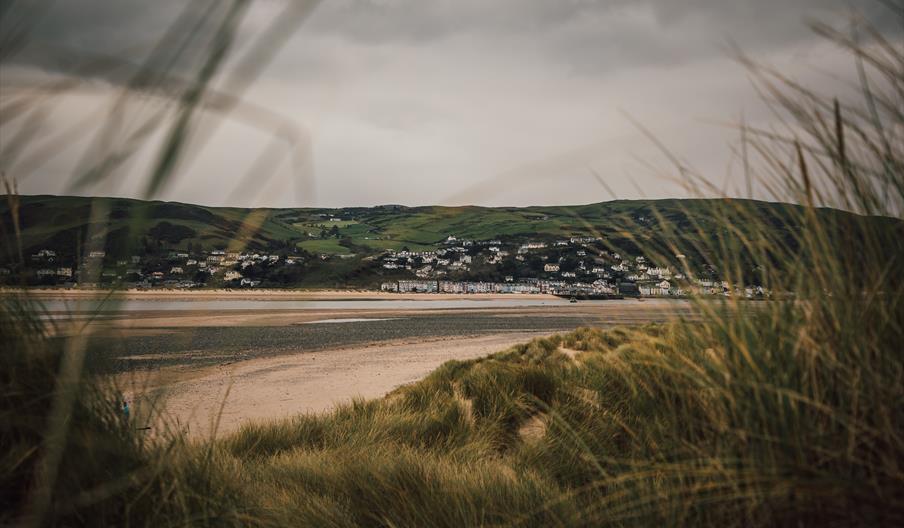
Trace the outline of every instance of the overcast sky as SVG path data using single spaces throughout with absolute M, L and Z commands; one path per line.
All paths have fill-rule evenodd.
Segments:
M 279 37 L 276 24 L 290 21 L 280 0 L 260 0 L 243 15 L 234 54 L 213 81 L 217 89 L 241 97 L 242 105 L 221 119 L 208 117 L 196 129 L 190 155 L 154 197 L 210 205 L 273 206 L 336 206 L 402 204 L 552 205 L 597 202 L 617 198 L 686 196 L 684 190 L 669 181 L 669 165 L 630 119 L 640 122 L 675 152 L 735 195 L 744 187 L 730 148 L 738 134 L 727 127 L 743 113 L 749 122 L 768 126 L 771 116 L 759 102 L 745 71 L 730 55 L 732 45 L 829 95 L 842 93 L 855 72 L 852 58 L 813 34 L 805 24 L 815 19 L 843 27 L 852 4 L 880 23 L 893 17 L 878 0 L 341 0 L 321 2 L 304 15 L 275 55 L 250 62 L 241 61 L 259 37 Z M 111 112 L 125 124 L 108 142 L 115 144 L 143 119 L 173 111 L 159 96 L 122 83 L 157 49 L 156 67 L 182 48 L 183 55 L 171 65 L 174 76 L 190 79 L 200 71 L 205 39 L 227 8 L 225 1 L 192 26 L 207 2 L 170 0 L 68 0 L 52 3 L 27 30 L 26 46 L 5 52 L 0 79 L 4 105 L 27 92 L 31 107 L 45 110 L 20 115 L 2 114 L 0 167 L 18 181 L 21 193 L 69 193 L 142 197 L 166 127 L 156 130 L 136 153 L 101 182 L 77 187 L 73 183 L 92 157 L 84 155 Z M 76 79 L 61 95 L 37 99 L 33 88 L 64 78 Z M 5 38 L 21 27 L 15 5 L 2 18 Z M 180 37 L 193 30 L 197 38 L 180 48 Z M 30 136 L 21 136 L 24 124 L 39 125 Z M 125 93 L 127 104 L 112 106 Z M 180 31 L 166 33 L 180 21 Z

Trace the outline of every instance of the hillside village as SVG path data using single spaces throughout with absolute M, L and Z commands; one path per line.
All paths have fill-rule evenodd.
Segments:
M 743 249 L 737 253 L 738 265 L 730 285 L 723 271 L 711 266 L 713 242 L 737 240 L 737 233 L 727 232 L 712 212 L 723 202 L 700 200 L 661 200 L 617 201 L 569 207 L 410 207 L 394 205 L 324 209 L 253 209 L 208 207 L 189 204 L 109 198 L 25 196 L 17 210 L 20 243 L 0 245 L 0 284 L 15 286 L 134 288 L 277 288 L 381 290 L 390 292 L 509 293 L 516 294 L 549 293 L 579 297 L 725 295 L 754 298 L 768 295 L 756 286 L 762 279 L 755 257 Z M 793 205 L 746 201 L 740 204 L 753 214 L 779 226 L 781 219 L 796 212 Z M 775 238 L 793 244 L 794 230 L 790 227 L 776 227 Z M 90 213 L 94 205 L 110 211 L 107 220 L 95 224 Z M 6 226 L 14 226 L 12 210 L 0 204 L 0 216 Z M 245 229 L 248 218 L 254 218 L 254 230 Z
M 29 256 L 25 274 L 28 285 L 76 287 L 113 287 L 185 289 L 209 287 L 248 288 L 296 286 L 314 268 L 329 269 L 351 259 L 366 278 L 365 288 L 400 293 L 453 293 L 550 294 L 588 298 L 655 297 L 697 295 L 735 295 L 751 298 L 763 297 L 768 293 L 757 287 L 740 288 L 719 280 L 710 268 L 686 275 L 688 269 L 678 270 L 685 256 L 675 255 L 677 265 L 651 262 L 643 255 L 624 255 L 607 248 L 601 237 L 575 237 L 550 240 L 469 240 L 450 235 L 435 250 L 413 251 L 406 248 L 362 256 L 318 254 L 286 247 L 270 252 L 182 249 L 126 257 L 109 255 L 101 250 L 91 251 L 79 260 L 61 255 L 54 249 L 44 248 Z M 0 279 L 10 285 L 15 275 L 10 267 L 0 267 Z
M 740 295 L 750 298 L 766 296 L 767 292 L 759 287 L 733 288 L 729 283 L 712 278 L 689 277 L 671 267 L 653 264 L 643 256 L 626 256 L 603 248 L 603 240 L 598 237 L 572 237 L 551 242 L 533 241 L 516 244 L 506 244 L 499 240 L 469 241 L 451 235 L 444 241 L 444 247 L 433 251 L 390 251 L 380 258 L 383 268 L 389 270 L 404 270 L 414 274 L 415 278 L 381 283 L 381 290 L 402 293 L 482 293 L 549 294 L 595 298 L 617 298 L 625 296 L 641 296 Z M 684 255 L 675 255 L 676 260 L 683 261 Z

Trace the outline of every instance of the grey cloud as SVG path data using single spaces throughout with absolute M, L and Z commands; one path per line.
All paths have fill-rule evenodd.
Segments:
M 725 45 L 730 39 L 759 58 L 789 62 L 794 73 L 806 77 L 804 62 L 787 61 L 790 56 L 811 51 L 818 40 L 803 24 L 812 17 L 843 25 L 848 0 L 455 0 L 327 0 L 319 6 L 245 96 L 310 130 L 318 196 L 302 203 L 310 205 L 349 205 L 400 202 L 419 204 L 458 199 L 466 189 L 477 191 L 459 199 L 487 204 L 568 203 L 606 199 L 587 169 L 598 169 L 621 196 L 637 196 L 627 174 L 636 175 L 636 157 L 653 158 L 656 150 L 617 111 L 624 108 L 703 169 L 717 173 L 725 168 L 725 131 L 701 125 L 699 119 L 733 119 L 744 107 L 750 120 L 769 118 L 754 108 L 743 69 L 726 58 Z M 59 0 L 35 29 L 34 39 L 68 49 L 108 53 L 139 61 L 131 50 L 142 42 L 156 42 L 187 6 L 209 5 L 193 0 Z M 249 131 L 239 125 L 226 127 L 178 184 L 166 190 L 165 198 L 222 204 L 231 181 L 242 177 L 258 153 Z M 241 27 L 241 44 L 261 33 L 289 0 L 266 0 L 254 3 Z M 68 57 L 37 50 L 16 56 L 17 68 L 67 69 Z M 635 186 L 650 196 L 680 195 L 680 191 L 639 175 Z M 877 0 L 862 0 L 858 6 L 887 27 L 897 22 Z M 279 180 L 262 205 L 300 205 L 291 193 L 282 192 Z M 816 55 L 828 72 L 839 73 L 851 64 L 845 57 Z M 31 192 L 59 192 L 49 175 L 34 177 Z M 498 174 L 522 183 L 507 186 L 504 195 L 487 191 Z M 54 166 L 57 174 L 64 174 L 71 161 L 62 155 Z M 53 126 L 66 125 L 69 113 L 53 113 Z M 89 96 L 102 100 L 111 90 L 106 87 Z M 191 73 L 194 64 L 189 60 L 178 66 Z M 177 50 L 178 42 L 164 42 L 165 50 Z
M 495 43 L 511 39 L 536 42 L 541 51 L 583 68 L 617 66 L 623 62 L 656 64 L 686 60 L 722 52 L 718 44 L 732 38 L 748 50 L 773 49 L 813 36 L 800 29 L 805 19 L 843 15 L 850 8 L 847 0 L 495 0 L 337 0 L 322 2 L 303 31 L 369 45 L 392 43 L 420 46 L 448 38 L 471 38 L 491 49 Z M 210 5 L 217 13 L 229 3 L 186 0 L 71 0 L 53 2 L 34 30 L 33 39 L 64 49 L 116 54 L 127 52 L 130 48 L 154 42 L 187 11 L 203 12 Z M 896 23 L 879 0 L 865 0 L 856 7 L 881 25 Z M 65 56 L 52 57 L 33 52 L 18 58 L 24 61 L 42 61 L 46 67 L 64 67 Z M 248 18 L 286 4 L 285 0 L 269 0 L 253 3 Z M 209 32 L 211 21 L 198 27 Z M 631 24 L 642 19 L 644 25 Z

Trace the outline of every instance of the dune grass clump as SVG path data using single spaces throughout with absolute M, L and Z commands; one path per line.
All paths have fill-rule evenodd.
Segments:
M 78 368 L 79 350 L 45 336 L 43 322 L 35 316 L 41 309 L 26 302 L 4 302 L 0 308 L 0 481 L 0 525 L 119 526 L 131 524 L 176 523 L 241 525 L 246 512 L 229 475 L 235 468 L 212 458 L 213 446 L 188 446 L 183 438 L 165 433 L 152 441 L 136 422 L 123 417 L 120 394 L 102 380 L 83 376 Z

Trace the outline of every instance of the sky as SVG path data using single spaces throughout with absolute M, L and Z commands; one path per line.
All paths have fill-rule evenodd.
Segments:
M 171 174 L 155 189 L 147 183 L 180 116 L 177 102 L 203 72 L 216 32 L 228 15 L 231 2 L 200 0 L 67 0 L 54 2 L 12 2 L 0 12 L 0 117 L 0 170 L 17 182 L 19 192 L 143 197 L 213 205 L 291 207 L 371 206 L 380 204 L 516 206 L 582 204 L 618 198 L 688 197 L 689 193 L 674 181 L 674 170 L 646 131 L 730 195 L 746 195 L 736 150 L 738 121 L 768 128 L 775 118 L 753 88 L 748 70 L 738 63 L 734 49 L 830 96 L 847 93 L 856 72 L 852 57 L 807 28 L 812 20 L 844 28 L 853 6 L 881 26 L 900 31 L 887 4 L 879 0 L 346 0 L 316 2 L 261 0 L 242 7 L 228 54 L 213 74 L 199 110 L 189 116 L 188 139 Z M 113 161 L 98 172 L 98 160 Z M 752 196 L 766 198 L 756 187 Z

